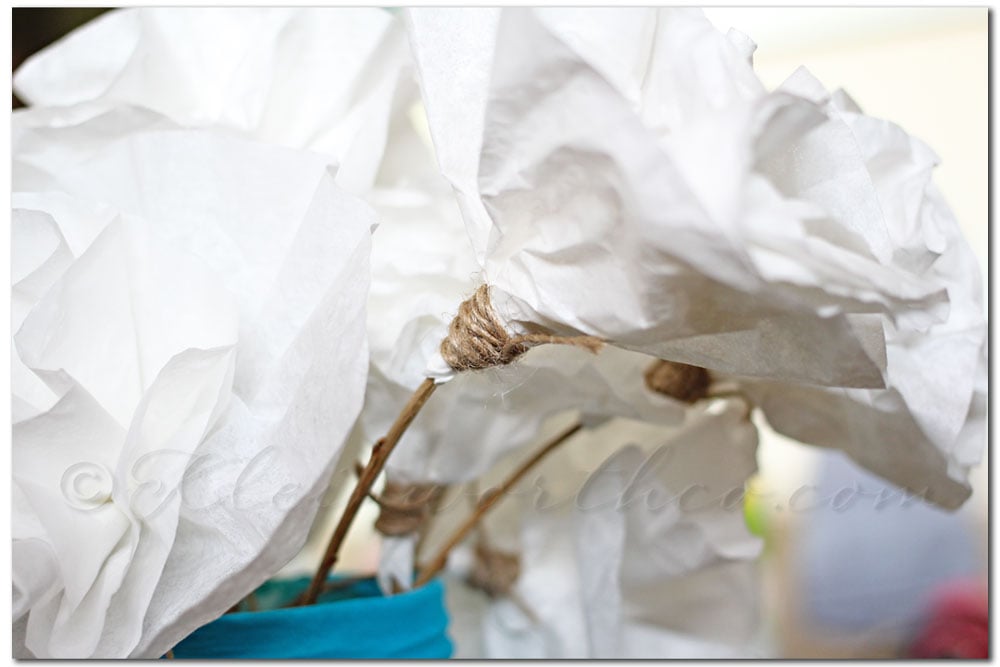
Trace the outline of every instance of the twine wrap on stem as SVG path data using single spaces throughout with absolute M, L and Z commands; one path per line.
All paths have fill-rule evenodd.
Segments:
M 533 346 L 550 343 L 571 345 L 586 348 L 597 354 L 605 342 L 594 336 L 579 336 L 569 337 L 541 334 L 510 335 L 494 311 L 489 294 L 489 286 L 484 284 L 478 288 L 474 294 L 460 305 L 458 312 L 450 324 L 448 335 L 441 343 L 440 352 L 446 363 L 457 371 L 482 369 L 509 364 Z
M 520 559 L 519 554 L 495 549 L 481 541 L 476 544 L 475 553 L 475 560 L 472 569 L 467 578 L 467 583 L 471 586 L 481 590 L 491 597 L 504 597 L 509 595 L 520 574 Z
M 384 536 L 402 536 L 421 532 L 433 513 L 433 509 L 445 492 L 445 487 L 432 484 L 406 484 L 387 480 L 380 496 L 375 499 L 381 509 L 374 528 Z
M 707 396 L 711 378 L 709 372 L 703 368 L 686 364 L 664 360 L 658 360 L 646 370 L 644 376 L 647 387 L 653 391 L 686 403 L 693 403 Z

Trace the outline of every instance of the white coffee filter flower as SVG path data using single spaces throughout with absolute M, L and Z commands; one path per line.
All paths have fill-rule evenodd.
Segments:
M 431 9 L 411 11 L 408 22 L 442 170 L 454 184 L 497 309 L 513 328 L 537 323 L 562 333 L 588 333 L 662 357 L 709 368 L 716 374 L 770 390 L 754 390 L 776 428 L 804 442 L 843 448 L 868 468 L 949 508 L 968 497 L 967 470 L 979 460 L 985 389 L 984 325 L 975 261 L 929 176 L 938 159 L 928 148 L 890 123 L 865 117 L 841 92 L 832 96 L 803 70 L 771 94 L 759 84 L 747 59 L 754 46 L 735 32 L 723 37 L 697 11 L 664 9 L 623 12 Z M 445 81 L 441 66 L 458 58 L 471 64 Z M 455 120 L 455 107 L 463 105 L 470 120 Z M 632 34 L 623 46 L 611 38 Z
M 322 155 L 260 144 L 206 130 L 183 129 L 153 112 L 124 107 L 108 111 L 91 105 L 87 108 L 17 112 L 14 117 L 14 335 L 13 536 L 14 618 L 24 635 L 15 635 L 15 655 L 42 657 L 158 657 L 197 627 L 213 619 L 278 570 L 301 546 L 342 444 L 361 408 L 367 368 L 365 319 L 372 210 L 334 185 L 335 167 Z
M 402 69 L 408 61 L 406 37 L 398 18 L 380 8 L 277 8 L 141 7 L 117 10 L 101 16 L 26 61 L 15 75 L 15 91 L 29 105 L 56 107 L 96 101 L 112 106 L 129 105 L 154 110 L 185 126 L 223 128 L 270 143 L 319 151 L 334 156 L 340 165 L 336 183 L 350 192 L 361 193 L 372 185 L 384 149 L 389 113 Z
M 887 224 L 892 263 L 902 270 L 926 276 L 947 289 L 949 310 L 946 319 L 925 329 L 906 323 L 894 323 L 882 315 L 865 315 L 886 332 L 886 389 L 834 389 L 785 385 L 771 382 L 743 380 L 745 391 L 761 406 L 774 429 L 804 442 L 843 449 L 857 462 L 890 481 L 947 508 L 959 507 L 972 492 L 967 480 L 970 467 L 978 464 L 983 450 L 986 423 L 987 369 L 987 330 L 978 264 L 947 204 L 930 178 L 939 159 L 930 148 L 891 122 L 866 116 L 842 90 L 829 97 L 820 83 L 801 69 L 781 87 L 828 100 L 831 116 L 823 132 L 850 132 L 863 156 Z
M 443 172 L 455 186 L 486 282 L 494 286 L 494 306 L 512 328 L 542 325 L 559 333 L 596 335 L 628 348 L 729 373 L 836 386 L 883 387 L 882 344 L 878 332 L 858 331 L 849 314 L 880 311 L 926 324 L 942 317 L 943 286 L 886 264 L 856 230 L 885 222 L 872 218 L 874 191 L 854 177 L 864 169 L 860 156 L 831 144 L 824 163 L 806 164 L 798 180 L 763 168 L 825 120 L 823 107 L 786 92 L 767 93 L 752 73 L 746 40 L 720 34 L 696 11 L 663 9 L 601 14 L 590 10 L 450 9 L 413 9 L 407 17 L 432 133 Z

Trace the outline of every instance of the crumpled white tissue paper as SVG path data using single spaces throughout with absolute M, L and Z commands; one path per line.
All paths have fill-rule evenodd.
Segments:
M 697 10 L 487 9 L 432 8 L 408 11 L 408 25 L 432 135 L 443 172 L 454 186 L 496 308 L 512 328 L 543 326 L 562 334 L 592 334 L 634 350 L 727 373 L 834 386 L 882 387 L 884 362 L 880 331 L 862 330 L 850 315 L 877 311 L 927 324 L 942 317 L 943 285 L 895 268 L 858 231 L 885 227 L 852 146 L 826 140 L 824 160 L 802 165 L 783 158 L 789 147 L 817 139 L 810 132 L 826 118 L 823 106 L 784 91 L 767 92 L 753 74 L 746 37 L 721 35 Z
M 26 61 L 14 76 L 14 91 L 29 105 L 56 107 L 96 101 L 108 106 L 138 106 L 161 113 L 181 125 L 222 129 L 269 143 L 318 151 L 334 156 L 339 165 L 337 184 L 356 195 L 371 187 L 384 149 L 390 112 L 409 59 L 407 41 L 400 19 L 386 10 L 372 7 L 336 8 L 139 7 L 116 10 L 99 17 Z
M 341 446 L 361 408 L 368 364 L 365 324 L 372 209 L 334 184 L 335 166 L 323 155 L 265 145 L 206 130 L 183 129 L 151 111 L 121 106 L 109 111 L 95 105 L 14 113 L 13 125 L 13 288 L 14 304 L 13 561 L 15 657 L 158 657 L 195 628 L 215 618 L 279 569 L 301 546 Z
M 892 262 L 902 270 L 926 276 L 947 289 L 949 310 L 946 319 L 925 329 L 893 323 L 886 316 L 866 315 L 886 332 L 886 389 L 838 389 L 787 385 L 747 379 L 741 383 L 776 430 L 803 442 L 842 449 L 863 466 L 887 479 L 948 509 L 960 506 L 969 495 L 968 470 L 980 462 L 985 441 L 987 391 L 987 329 L 978 263 L 950 210 L 930 178 L 939 158 L 930 148 L 893 123 L 867 116 L 840 90 L 830 97 L 831 118 L 820 130 L 827 133 L 846 132 L 855 138 L 874 186 L 890 237 L 883 241 Z M 819 99 L 828 97 L 821 84 L 801 69 L 782 86 Z
M 523 495 L 519 513 L 507 515 L 521 526 L 521 575 L 513 591 L 536 619 L 528 617 L 515 599 L 497 598 L 482 615 L 483 655 L 493 658 L 673 658 L 746 656 L 757 650 L 760 616 L 756 562 L 762 543 L 748 531 L 743 518 L 742 502 L 744 483 L 756 470 L 757 433 L 741 401 L 715 401 L 692 408 L 682 429 L 652 446 L 631 445 L 617 451 L 596 469 L 565 503 L 560 493 L 548 503 Z M 566 448 L 553 453 L 548 470 L 563 469 L 571 457 Z
M 956 507 L 968 496 L 967 471 L 980 458 L 985 397 L 984 323 L 975 263 L 952 216 L 929 180 L 936 158 L 930 150 L 891 124 L 863 116 L 841 92 L 832 96 L 802 70 L 772 93 L 758 82 L 749 60 L 755 45 L 737 32 L 723 36 L 695 9 L 643 9 L 616 11 L 433 8 L 409 11 L 408 25 L 441 169 L 453 184 L 497 310 L 513 328 L 542 325 L 558 332 L 599 335 L 623 346 L 744 380 L 777 429 L 805 442 L 843 448 L 868 468 L 946 507 Z

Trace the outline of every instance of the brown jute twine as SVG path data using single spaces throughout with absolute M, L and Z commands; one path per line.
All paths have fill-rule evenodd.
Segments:
M 445 487 L 432 484 L 405 484 L 387 480 L 381 495 L 377 499 L 380 509 L 380 514 L 374 525 L 377 531 L 385 536 L 401 536 L 420 532 L 433 513 L 433 509 L 445 491 Z
M 457 371 L 482 369 L 509 364 L 533 346 L 550 343 L 571 345 L 585 348 L 597 353 L 605 342 L 594 336 L 580 336 L 568 337 L 545 334 L 531 334 L 511 336 L 497 316 L 491 304 L 488 285 L 481 285 L 472 296 L 461 304 L 457 314 L 450 324 L 448 335 L 441 343 L 440 352 L 446 363 Z
M 382 534 L 394 537 L 420 532 L 444 495 L 446 487 L 435 484 L 404 484 L 386 479 L 381 495 L 367 494 L 379 507 L 379 515 L 375 522 L 375 529 Z M 360 477 L 363 466 L 359 463 L 354 463 L 354 473 Z
M 659 360 L 647 369 L 644 376 L 647 387 L 653 391 L 687 403 L 693 403 L 706 397 L 711 381 L 710 373 L 704 368 L 681 363 L 663 360 Z
M 520 556 L 516 553 L 506 552 L 490 547 L 481 541 L 476 545 L 474 565 L 467 579 L 469 585 L 485 592 L 491 597 L 501 597 L 509 595 L 520 574 Z
M 368 496 L 380 507 L 380 513 L 375 523 L 376 531 L 387 536 L 401 536 L 420 532 L 430 518 L 439 501 L 446 491 L 446 487 L 432 484 L 406 484 L 387 479 L 380 496 L 370 492 Z M 356 462 L 354 466 L 355 474 L 360 477 L 364 466 Z

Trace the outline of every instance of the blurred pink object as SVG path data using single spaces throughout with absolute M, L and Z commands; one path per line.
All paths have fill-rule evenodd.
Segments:
M 952 581 L 938 588 L 931 598 L 927 620 L 909 649 L 909 658 L 935 658 L 982 659 L 989 658 L 989 622 L 988 595 L 985 587 L 978 582 L 966 580 Z

